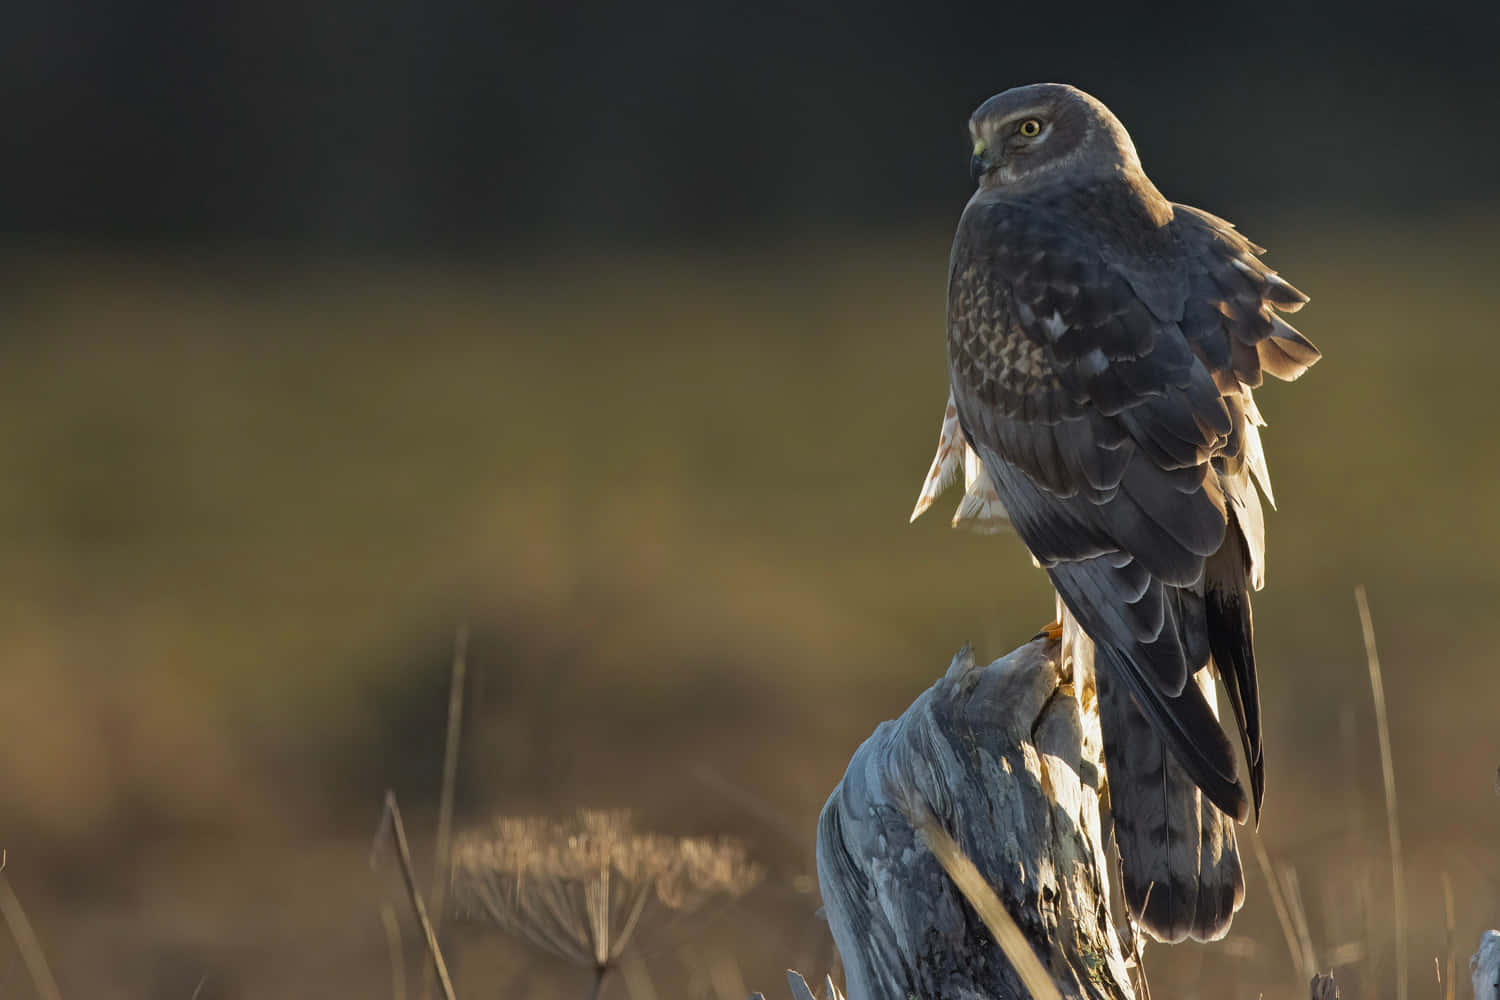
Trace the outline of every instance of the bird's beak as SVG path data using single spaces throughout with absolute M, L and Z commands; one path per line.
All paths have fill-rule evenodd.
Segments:
M 984 174 L 993 169 L 993 165 L 987 160 L 985 155 L 987 151 L 985 145 L 977 140 L 974 145 L 970 161 L 970 172 L 972 181 L 977 185 Z

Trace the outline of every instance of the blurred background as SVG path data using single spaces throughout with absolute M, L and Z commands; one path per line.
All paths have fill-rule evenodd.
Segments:
M 820 976 L 832 960 L 811 867 L 816 814 L 860 741 L 930 684 L 965 640 L 998 657 L 1051 618 L 1051 592 L 1014 537 L 964 536 L 944 524 L 954 498 L 915 526 L 906 520 L 933 451 L 945 395 L 943 305 L 948 239 L 969 191 L 965 119 L 982 99 L 1018 83 L 1067 80 L 1099 96 L 1123 119 L 1163 193 L 1233 219 L 1313 301 L 1297 324 L 1327 356 L 1303 381 L 1259 394 L 1281 510 L 1270 516 L 1270 583 L 1255 605 L 1270 763 L 1261 841 L 1298 890 L 1309 952 L 1356 996 L 1395 996 L 1391 888 L 1375 722 L 1353 588 L 1366 584 L 1381 648 L 1407 864 L 1412 989 L 1428 991 L 1451 946 L 1461 971 L 1481 929 L 1500 922 L 1495 661 L 1500 492 L 1493 438 L 1500 245 L 1497 7 L 1297 10 L 1204 4 L 1168 17 L 1114 4 L 825 5 L 374 0 L 109 4 L 13 5 L 0 40 L 0 762 L 0 849 L 65 997 L 390 996 L 382 902 L 399 905 L 413 994 L 421 959 L 388 853 L 372 873 L 369 852 L 387 786 L 402 797 L 421 880 L 430 886 L 453 638 L 470 628 L 456 827 L 467 830 L 497 813 L 562 817 L 581 807 L 633 809 L 640 828 L 674 836 L 736 835 L 766 873 L 757 889 L 686 919 L 653 905 L 631 945 L 631 977 L 604 985 L 613 998 L 779 995 L 788 965 Z M 1248 850 L 1248 901 L 1226 943 L 1146 950 L 1158 996 L 1305 996 L 1304 983 Z M 590 975 L 451 916 L 442 931 L 461 996 L 585 996 Z M 10 935 L 0 939 L 0 996 L 28 996 L 32 984 Z

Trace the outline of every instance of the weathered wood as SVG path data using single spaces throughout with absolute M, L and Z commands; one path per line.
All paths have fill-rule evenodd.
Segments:
M 1475 1000 L 1500 1000 L 1500 931 L 1488 930 L 1482 935 L 1479 948 L 1470 960 L 1471 977 Z
M 844 964 L 849 1000 L 903 1000 L 918 998 L 1021 998 L 1029 995 L 993 937 L 927 845 L 919 829 L 927 815 L 949 834 L 998 896 L 1064 997 L 1094 1000 L 1134 1000 L 1127 961 L 1111 919 L 1108 866 L 1099 814 L 1100 743 L 1096 712 L 1081 712 L 1077 692 L 1060 678 L 1057 643 L 1038 638 L 987 666 L 976 666 L 968 648 L 959 653 L 945 675 L 895 720 L 883 723 L 857 751 L 821 814 L 817 839 L 819 881 L 829 923 Z

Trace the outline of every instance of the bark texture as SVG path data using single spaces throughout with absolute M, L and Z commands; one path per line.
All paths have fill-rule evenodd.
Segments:
M 1127 959 L 1111 918 L 1109 866 L 1100 821 L 1100 745 L 1097 710 L 1082 710 L 1077 692 L 1060 677 L 1058 643 L 1040 637 L 985 667 L 975 664 L 969 648 L 958 653 L 945 675 L 895 720 L 884 722 L 860 748 L 822 811 L 816 840 L 819 878 L 827 917 L 844 965 L 849 1000 L 906 1000 L 910 998 L 1022 998 L 1030 995 L 983 922 L 933 854 L 918 829 L 924 816 L 933 817 L 972 861 L 1021 930 L 1063 997 L 1093 1000 L 1135 1000 Z

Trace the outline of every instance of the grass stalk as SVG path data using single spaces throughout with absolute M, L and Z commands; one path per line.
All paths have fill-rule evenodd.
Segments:
M 1355 588 L 1355 597 L 1360 617 L 1369 673 L 1380 747 L 1392 871 L 1397 1000 L 1407 1000 L 1408 995 L 1405 885 L 1391 744 L 1382 675 L 1365 588 L 1361 585 Z
M 384 811 L 381 824 L 377 831 L 375 847 L 378 851 L 380 838 L 389 830 L 389 834 L 395 845 L 398 859 L 410 901 L 419 924 L 423 931 L 432 965 L 445 1000 L 455 1000 L 454 990 L 425 905 L 414 876 L 409 846 L 394 790 L 387 790 Z M 372 866 L 375 859 L 372 853 Z
M 0 851 L 0 913 L 3 917 L 33 982 L 36 993 L 44 1000 L 60 1000 L 61 994 L 33 928 L 4 871 L 5 865 L 5 855 Z
M 449 877 L 452 819 L 461 737 L 464 693 L 467 663 L 468 625 L 461 625 L 456 629 L 450 675 L 450 687 L 435 850 L 435 872 L 431 907 L 434 924 L 434 935 L 441 925 L 445 909 L 445 898 Z M 422 1000 L 429 1000 L 433 983 L 431 967 L 424 964 L 421 991 Z

